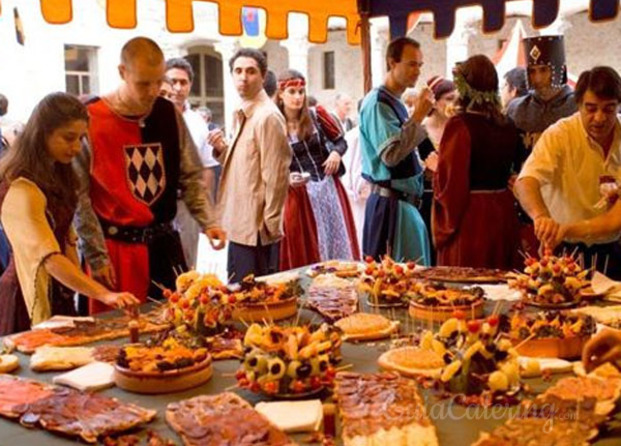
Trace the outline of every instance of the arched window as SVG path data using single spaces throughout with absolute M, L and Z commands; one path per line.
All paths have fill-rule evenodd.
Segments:
M 188 54 L 186 58 L 193 68 L 195 76 L 189 98 L 189 100 L 193 107 L 206 106 L 210 108 L 213 114 L 213 122 L 219 125 L 224 125 L 224 98 L 223 75 L 223 68 L 221 55 L 209 46 L 196 46 L 188 49 Z

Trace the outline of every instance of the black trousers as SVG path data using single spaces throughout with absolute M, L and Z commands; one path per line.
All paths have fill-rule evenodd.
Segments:
M 262 246 L 258 239 L 258 246 L 252 246 L 244 245 L 233 242 L 229 242 L 227 266 L 229 277 L 229 282 L 233 283 L 240 282 L 249 274 L 253 274 L 257 276 L 272 274 L 278 271 L 280 242 Z
M 588 246 L 583 243 L 568 243 L 564 242 L 556 249 L 557 253 L 563 253 L 570 254 L 577 250 L 574 256 L 575 259 L 583 258 L 585 268 L 593 268 L 598 271 L 605 274 L 612 279 L 621 280 L 621 246 L 619 242 L 615 242 L 604 244 L 597 244 Z

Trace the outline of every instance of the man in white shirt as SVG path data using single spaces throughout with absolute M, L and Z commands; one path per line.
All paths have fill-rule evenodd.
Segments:
M 560 224 L 572 223 L 594 217 L 606 211 L 612 195 L 616 196 L 617 183 L 621 178 L 621 119 L 617 113 L 621 100 L 621 79 L 616 71 L 609 67 L 596 67 L 581 74 L 577 84 L 575 94 L 578 105 L 578 112 L 571 116 L 560 120 L 543 133 L 523 167 L 516 184 L 516 192 L 522 206 L 534 221 L 535 233 L 540 240 L 554 239 Z M 571 253 L 576 248 L 584 255 L 587 266 L 596 260 L 598 269 L 602 270 L 606 264 L 610 273 L 615 276 L 621 275 L 621 264 L 619 260 L 619 234 L 610 234 L 606 237 L 598 239 L 590 237 L 583 240 L 566 240 L 562 247 Z
M 203 181 L 207 192 L 212 196 L 215 186 L 215 169 L 219 164 L 212 156 L 213 149 L 207 141 L 209 130 L 207 125 L 199 113 L 191 109 L 188 99 L 191 89 L 194 76 L 192 67 L 184 58 L 173 58 L 166 61 L 166 77 L 172 88 L 169 98 L 181 113 L 188 128 L 191 136 L 196 146 L 203 165 Z M 200 230 L 198 225 L 191 216 L 184 203 L 178 200 L 178 210 L 175 225 L 180 233 L 183 249 L 188 267 L 195 267 L 197 263 L 198 245 Z

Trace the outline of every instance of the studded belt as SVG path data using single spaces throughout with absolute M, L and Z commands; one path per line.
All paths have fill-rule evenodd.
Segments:
M 409 194 L 404 192 L 398 191 L 380 186 L 376 184 L 372 184 L 371 193 L 377 194 L 382 197 L 389 198 L 395 198 L 408 203 L 420 209 L 422 202 L 421 197 L 413 194 Z
M 121 241 L 128 243 L 141 243 L 148 244 L 154 239 L 161 235 L 174 232 L 173 225 L 169 222 L 155 224 L 144 227 L 126 226 L 117 225 L 101 219 L 99 219 L 105 238 Z

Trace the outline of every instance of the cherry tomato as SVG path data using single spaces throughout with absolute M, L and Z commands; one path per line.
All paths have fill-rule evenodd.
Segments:
M 306 390 L 306 386 L 303 381 L 299 380 L 295 380 L 293 384 L 292 385 L 292 389 L 294 393 L 302 393 Z
M 493 315 L 488 317 L 487 321 L 491 327 L 494 327 L 498 325 L 499 323 L 499 318 L 497 315 Z
M 477 320 L 471 320 L 467 322 L 467 329 L 472 333 L 477 333 L 480 329 L 481 325 L 479 321 Z
M 276 394 L 278 390 L 278 383 L 275 381 L 269 381 L 263 384 L 263 391 L 268 394 Z
M 323 385 L 319 376 L 314 376 L 310 378 L 310 385 L 313 390 L 316 389 L 317 389 Z

